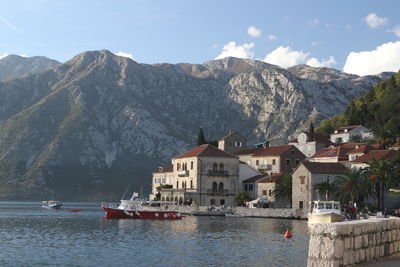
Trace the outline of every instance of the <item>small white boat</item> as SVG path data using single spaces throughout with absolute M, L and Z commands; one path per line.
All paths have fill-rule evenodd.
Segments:
M 345 220 L 345 216 L 340 212 L 340 203 L 335 201 L 315 201 L 314 204 L 312 211 L 308 216 L 308 223 L 325 223 L 340 222 Z
M 45 209 L 60 209 L 62 205 L 62 202 L 60 201 L 42 201 L 42 208 Z

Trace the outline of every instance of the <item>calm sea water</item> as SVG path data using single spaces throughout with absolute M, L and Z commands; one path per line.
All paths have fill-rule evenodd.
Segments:
M 0 266 L 302 266 L 306 266 L 309 239 L 306 221 L 252 218 L 198 217 L 190 216 L 178 221 L 133 220 L 105 220 L 98 203 L 66 203 L 60 211 L 40 210 L 40 202 L 0 202 Z M 286 228 L 290 228 L 294 235 L 292 239 L 286 240 L 282 236 Z M 82 212 L 72 213 L 66 211 L 75 208 L 81 208 Z

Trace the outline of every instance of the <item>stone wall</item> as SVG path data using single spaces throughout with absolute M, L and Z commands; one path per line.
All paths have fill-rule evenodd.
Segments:
M 308 260 L 308 267 L 331 266 L 347 266 L 359 263 L 366 263 L 385 258 L 400 257 L 400 218 L 382 218 L 378 219 L 360 220 L 347 222 L 324 224 L 316 224 L 310 225 L 310 236 Z

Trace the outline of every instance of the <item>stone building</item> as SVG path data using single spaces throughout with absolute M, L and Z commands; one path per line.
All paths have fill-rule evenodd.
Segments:
M 237 153 L 240 149 L 247 147 L 247 139 L 238 133 L 236 132 L 231 131 L 229 134 L 222 138 L 218 140 L 218 148 L 228 153 L 233 154 Z
M 290 141 L 289 144 L 295 146 L 308 158 L 312 156 L 320 150 L 326 147 L 331 144 L 331 142 L 328 137 L 325 137 L 325 136 L 321 134 L 305 132 L 301 132 L 297 137 L 297 139 Z
M 173 175 L 173 166 L 171 165 L 167 165 L 165 166 L 160 166 L 156 172 L 155 170 L 152 174 L 152 190 L 150 196 L 150 200 L 154 200 L 155 197 L 158 192 L 156 188 L 162 185 L 172 185 Z
M 221 150 L 211 145 L 206 144 L 195 148 L 172 159 L 173 171 L 172 188 L 161 189 L 161 201 L 174 201 L 180 204 L 184 203 L 188 204 L 204 206 L 223 206 L 221 205 L 234 206 L 234 198 L 239 189 L 238 180 L 239 182 L 239 161 L 238 157 Z
M 392 150 L 372 150 L 367 153 L 357 158 L 350 162 L 352 168 L 356 168 L 356 169 L 368 167 L 370 163 L 371 163 L 375 160 L 389 160 L 393 161 L 396 160 L 396 151 Z
M 256 153 L 251 156 L 251 166 L 257 169 L 261 172 L 270 176 L 273 172 L 275 174 L 284 173 L 290 173 L 297 167 L 299 163 L 305 159 L 305 155 L 298 150 L 294 145 L 283 145 L 281 146 L 276 146 L 268 147 Z
M 273 174 L 272 177 L 266 177 L 257 181 L 258 187 L 257 185 L 258 193 L 258 198 L 262 198 L 267 200 L 268 202 L 268 207 L 271 208 L 287 208 L 287 206 L 291 204 L 291 202 L 289 198 L 276 198 L 273 193 L 273 192 L 275 188 L 276 181 L 281 178 L 282 178 L 283 174 L 284 173 L 279 173 L 281 174 Z
M 347 169 L 343 164 L 335 162 L 317 162 L 303 161 L 295 170 L 292 176 L 292 208 L 303 210 L 306 215 L 312 206 L 312 201 L 318 200 L 318 197 L 322 197 L 325 196 L 325 192 L 321 192 L 318 194 L 315 190 L 315 184 L 326 182 L 330 183 L 334 182 L 336 176 L 344 173 Z

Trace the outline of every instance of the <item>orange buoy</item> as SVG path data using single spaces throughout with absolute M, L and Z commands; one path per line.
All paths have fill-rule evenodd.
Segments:
M 286 229 L 286 233 L 285 231 L 284 236 L 286 238 L 291 238 L 292 236 L 292 235 L 289 230 L 290 229 Z

